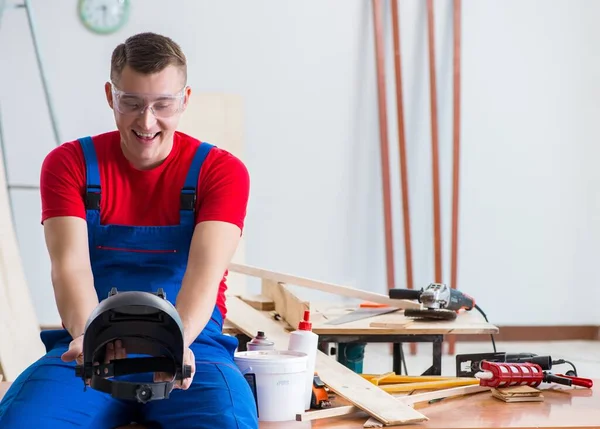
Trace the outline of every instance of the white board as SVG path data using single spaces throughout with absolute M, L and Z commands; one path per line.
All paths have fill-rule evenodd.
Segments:
M 197 93 L 192 92 L 188 106 L 181 119 L 178 130 L 200 140 L 213 144 L 231 153 L 244 162 L 243 105 L 241 96 L 232 94 L 208 93 Z M 227 281 L 229 293 L 233 295 L 243 295 L 246 291 L 246 276 L 230 272 Z M 244 237 L 242 237 L 236 253 L 231 262 L 243 264 L 245 260 L 245 248 Z

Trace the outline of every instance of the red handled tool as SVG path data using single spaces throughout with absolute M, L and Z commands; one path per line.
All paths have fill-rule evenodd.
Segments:
M 553 374 L 542 370 L 541 366 L 537 364 L 528 362 L 520 363 L 491 362 L 483 360 L 480 364 L 481 371 L 474 375 L 480 380 L 480 386 L 486 386 L 500 388 L 512 386 L 527 385 L 533 387 L 540 385 L 543 382 L 560 384 L 570 386 L 574 385 L 589 388 L 593 387 L 593 381 L 589 379 L 559 374 Z
M 588 388 L 592 388 L 593 386 L 593 381 L 590 379 L 572 376 L 565 375 L 561 374 L 556 374 L 556 376 L 563 378 L 571 379 L 572 381 L 572 385 L 575 385 Z

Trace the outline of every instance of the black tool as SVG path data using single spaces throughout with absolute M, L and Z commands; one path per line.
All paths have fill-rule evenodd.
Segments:
M 83 379 L 85 388 L 89 384 L 91 388 L 110 394 L 115 398 L 136 401 L 141 403 L 168 398 L 176 380 L 182 380 L 191 377 L 191 366 L 183 364 L 184 352 L 183 326 L 176 309 L 165 297 L 163 290 L 159 289 L 157 293 L 130 291 L 118 293 L 114 287 L 108 297 L 99 304 L 92 313 L 86 325 L 83 342 L 84 363 L 75 367 L 76 376 Z M 117 380 L 118 376 L 152 372 L 163 372 L 173 374 L 173 380 L 166 382 L 156 382 L 152 383 Z M 128 355 L 133 354 L 149 355 L 150 357 L 116 359 L 104 364 L 106 345 L 117 340 L 121 340 Z
M 404 315 L 411 318 L 427 320 L 455 320 L 460 309 L 470 310 L 475 307 L 475 302 L 473 298 L 466 294 L 455 289 L 453 289 L 442 283 L 432 283 L 424 289 L 403 289 L 395 288 L 389 290 L 389 297 L 393 299 L 399 299 L 416 300 L 422 303 L 425 309 L 408 309 L 404 310 Z
M 499 352 L 495 353 L 486 353 L 460 354 L 456 356 L 456 377 L 474 377 L 477 372 L 481 370 L 481 362 L 485 361 L 499 363 L 531 363 L 539 365 L 543 371 L 547 371 L 551 370 L 553 365 L 566 364 L 572 365 L 573 369 L 566 372 L 566 376 L 577 376 L 577 372 L 575 366 L 570 362 L 563 359 L 557 359 L 553 360 L 551 356 L 541 356 L 531 353 L 514 353 Z

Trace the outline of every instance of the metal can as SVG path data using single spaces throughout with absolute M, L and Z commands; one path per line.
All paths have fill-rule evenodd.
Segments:
M 266 350 L 274 350 L 274 342 L 268 339 L 263 331 L 258 331 L 256 336 L 251 341 L 247 342 L 247 351 Z

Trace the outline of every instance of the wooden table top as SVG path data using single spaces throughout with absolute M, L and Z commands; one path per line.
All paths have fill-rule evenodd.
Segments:
M 485 321 L 481 314 L 475 311 L 461 312 L 454 321 L 442 321 L 438 320 L 424 321 L 418 321 L 405 317 L 402 311 L 375 316 L 338 325 L 327 324 L 327 322 L 348 313 L 351 309 L 329 309 L 317 310 L 322 313 L 324 318 L 313 324 L 313 332 L 320 335 L 325 334 L 331 335 L 348 334 L 360 335 L 365 334 L 372 335 L 425 334 L 435 335 L 442 334 L 487 334 L 498 333 L 498 327 Z M 374 327 L 370 325 L 376 322 L 382 326 Z
M 405 317 L 402 311 L 367 318 L 338 325 L 330 325 L 326 323 L 352 311 L 352 308 L 334 306 L 328 307 L 321 305 L 314 310 L 312 331 L 318 335 L 399 335 L 403 334 L 424 335 L 469 334 L 473 335 L 480 334 L 495 334 L 499 332 L 498 326 L 488 323 L 476 310 L 460 313 L 454 321 L 415 321 Z M 224 333 L 235 334 L 240 331 L 226 320 L 224 326 Z M 375 327 L 369 326 L 374 322 L 384 323 L 385 327 Z M 311 310 L 314 304 L 311 303 Z
M 492 397 L 490 391 L 457 398 L 449 398 L 433 404 L 416 404 L 415 408 L 430 419 L 426 422 L 411 425 L 407 427 L 459 429 L 498 429 L 502 428 L 523 429 L 540 429 L 563 428 L 577 429 L 586 428 L 600 428 L 600 390 L 567 387 L 553 385 L 543 390 L 544 401 L 537 403 L 505 403 Z M 369 415 L 359 412 L 348 416 L 316 420 L 305 422 L 261 422 L 260 429 L 306 429 L 310 428 L 349 429 L 362 429 Z M 0 399 L 10 384 L 0 381 Z M 595 386 L 600 386 L 600 380 L 594 380 Z

